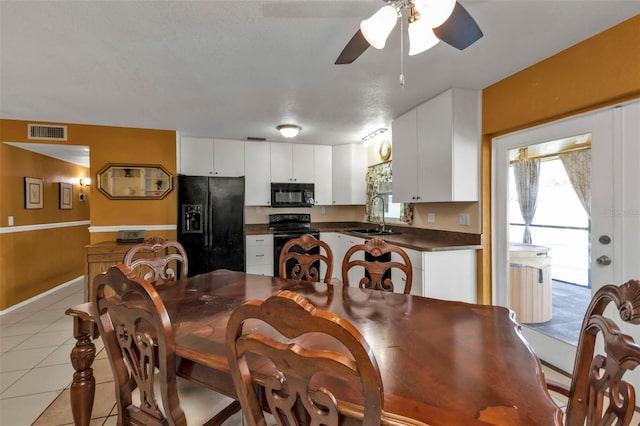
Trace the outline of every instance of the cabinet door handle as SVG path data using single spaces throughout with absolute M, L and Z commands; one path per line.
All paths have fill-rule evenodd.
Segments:
M 256 254 L 256 257 L 264 257 L 264 254 Z
M 257 239 L 254 241 L 258 242 L 262 242 L 265 240 L 263 239 Z

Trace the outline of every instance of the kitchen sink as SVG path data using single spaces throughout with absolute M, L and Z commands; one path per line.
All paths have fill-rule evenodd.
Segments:
M 358 229 L 351 229 L 347 231 L 349 232 L 366 236 L 375 236 L 392 235 L 396 235 L 401 233 L 392 230 L 388 230 L 382 231 L 377 228 L 360 228 Z

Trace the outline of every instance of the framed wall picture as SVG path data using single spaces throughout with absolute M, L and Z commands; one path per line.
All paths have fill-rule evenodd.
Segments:
M 72 209 L 72 196 L 73 188 L 72 184 L 68 183 L 64 183 L 60 182 L 59 185 L 59 209 Z
M 25 177 L 25 209 L 39 209 L 43 208 L 43 179 L 37 178 Z

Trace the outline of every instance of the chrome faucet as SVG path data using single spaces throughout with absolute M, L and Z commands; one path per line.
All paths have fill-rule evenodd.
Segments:
M 370 206 L 370 210 L 373 214 L 373 209 L 374 203 L 376 199 L 380 199 L 380 200 L 382 204 L 381 221 L 379 225 L 380 225 L 380 232 L 384 232 L 386 231 L 385 226 L 385 205 L 384 198 L 378 194 L 377 194 L 372 197 Z

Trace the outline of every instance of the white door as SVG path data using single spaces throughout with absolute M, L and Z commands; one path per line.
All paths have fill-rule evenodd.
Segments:
M 493 171 L 492 175 L 493 189 L 492 201 L 493 221 L 493 245 L 494 249 L 493 262 L 494 280 L 493 284 L 494 304 L 509 307 L 508 256 L 509 237 L 508 232 L 508 181 L 509 151 L 513 149 L 584 134 L 590 134 L 592 159 L 591 170 L 591 246 L 592 292 L 604 285 L 610 283 L 620 284 L 618 271 L 621 269 L 622 255 L 616 260 L 616 248 L 620 230 L 615 227 L 616 216 L 611 214 L 614 208 L 614 185 L 616 181 L 614 173 L 621 169 L 615 167 L 614 160 L 619 150 L 620 139 L 614 130 L 614 116 L 620 112 L 609 108 L 493 139 Z M 544 360 L 568 372 L 572 371 L 576 348 L 572 345 L 539 332 L 524 325 L 523 333 L 538 355 Z M 613 261 L 606 266 L 595 261 L 605 255 Z M 602 244 L 598 238 L 605 234 L 611 238 L 612 244 Z

